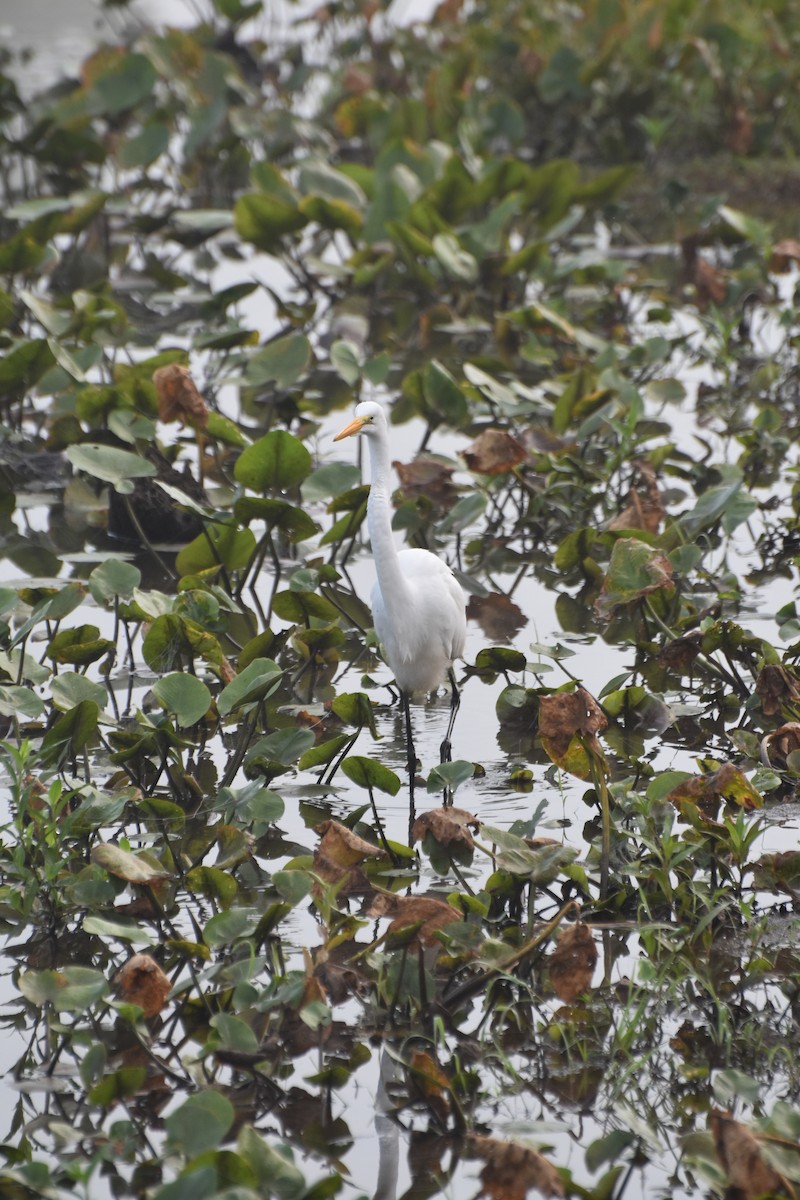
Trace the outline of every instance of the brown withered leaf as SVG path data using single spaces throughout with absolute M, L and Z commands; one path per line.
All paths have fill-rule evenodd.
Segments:
M 775 730 L 765 735 L 761 742 L 760 751 L 761 760 L 764 765 L 782 769 L 786 768 L 788 756 L 800 748 L 800 722 L 787 722 Z
M 766 664 L 760 671 L 756 682 L 755 691 L 761 701 L 762 710 L 766 716 L 773 716 L 780 713 L 783 705 L 797 703 L 800 699 L 800 682 L 789 669 L 780 664 Z
M 319 850 L 327 861 L 339 867 L 349 867 L 370 858 L 379 859 L 387 859 L 387 852 L 355 834 L 343 824 L 334 820 L 328 820 L 315 827 L 315 832 L 322 835 Z
M 503 593 L 492 592 L 485 596 L 471 595 L 467 607 L 468 619 L 476 620 L 485 636 L 494 642 L 510 641 L 528 622 L 528 618 L 519 606 Z
M 734 109 L 728 134 L 727 141 L 728 147 L 733 154 L 744 156 L 748 154 L 751 148 L 753 139 L 753 124 L 752 119 L 743 105 L 737 104 Z
M 408 930 L 410 943 L 417 942 L 424 947 L 437 943 L 436 933 L 448 925 L 460 921 L 462 916 L 447 903 L 430 897 L 412 896 L 399 896 L 386 892 L 379 892 L 372 898 L 367 914 L 373 917 L 390 917 L 390 924 L 387 931 L 387 938 L 401 938 Z
M 440 846 L 456 845 L 469 849 L 475 847 L 470 828 L 477 831 L 480 821 L 472 814 L 459 808 L 451 807 L 442 807 L 421 814 L 414 822 L 411 833 L 412 846 L 416 841 L 423 841 L 428 832 Z
M 530 1189 L 535 1188 L 544 1196 L 564 1196 L 563 1184 L 555 1168 L 545 1157 L 535 1150 L 515 1142 L 479 1135 L 473 1135 L 468 1138 L 467 1149 L 469 1156 L 483 1159 L 485 1164 L 480 1175 L 484 1195 L 493 1200 L 525 1200 Z
M 697 630 L 690 633 L 674 639 L 666 644 L 657 655 L 657 661 L 664 667 L 677 673 L 684 673 L 696 659 L 700 652 L 703 635 L 701 631 Z
M 697 255 L 694 262 L 691 280 L 694 284 L 696 301 L 699 308 L 703 311 L 711 303 L 719 305 L 724 302 L 727 292 L 727 282 L 725 274 L 714 266 L 701 255 Z
M 178 421 L 195 429 L 205 429 L 208 422 L 208 408 L 193 379 L 189 370 L 179 364 L 173 363 L 156 370 L 153 375 L 153 382 L 156 388 L 160 421 L 167 423 Z
M 420 455 L 410 463 L 404 464 L 397 462 L 393 463 L 398 475 L 402 495 L 404 499 L 415 499 L 423 496 L 437 508 L 444 510 L 453 507 L 459 496 L 459 491 L 452 481 L 454 468 L 432 455 Z
M 449 1097 L 450 1081 L 438 1062 L 428 1052 L 416 1049 L 411 1052 L 408 1063 L 409 1072 L 413 1083 L 433 1112 L 444 1122 L 447 1118 L 450 1108 Z
M 763 1160 L 758 1139 L 748 1127 L 734 1120 L 728 1112 L 720 1110 L 712 1110 L 709 1120 L 718 1160 L 726 1173 L 734 1200 L 759 1200 L 764 1197 L 794 1194 L 788 1190 L 787 1181 Z
M 794 897 L 800 895 L 800 851 L 796 850 L 763 854 L 753 865 L 754 885 L 757 889 L 778 892 L 784 892 Z
M 792 263 L 800 263 L 800 240 L 793 238 L 788 238 L 779 241 L 772 246 L 772 253 L 770 263 L 770 271 L 777 273 L 786 273 L 791 269 Z
M 231 682 L 237 677 L 237 672 L 235 668 L 228 658 L 223 656 L 217 670 L 221 682 L 225 685 Z
M 121 967 L 114 979 L 114 987 L 124 1002 L 138 1005 L 142 1010 L 145 1018 L 152 1018 L 162 1011 L 171 988 L 170 980 L 155 960 L 148 955 L 139 953 L 133 956 Z
M 305 977 L 303 991 L 296 1008 L 283 1006 L 279 1034 L 281 1046 L 292 1056 L 303 1054 L 329 1040 L 332 1030 L 331 1024 L 322 1024 L 313 1029 L 302 1019 L 302 1010 L 311 1004 L 319 1002 L 327 1004 L 330 1000 L 323 981 L 316 972 L 310 952 L 305 948 L 303 954 L 305 969 Z
M 492 476 L 508 474 L 528 458 L 528 453 L 524 446 L 512 436 L 503 430 L 490 428 L 483 431 L 461 454 L 468 468 L 475 473 Z
M 635 473 L 627 498 L 626 507 L 608 523 L 608 528 L 612 530 L 639 529 L 658 534 L 664 515 L 664 511 L 654 469 L 649 463 L 638 459 L 634 464 Z
M 312 870 L 322 881 L 339 886 L 341 894 L 370 894 L 373 889 L 367 877 L 358 865 L 366 859 L 387 859 L 386 851 L 361 838 L 336 820 L 329 820 L 322 823 L 314 830 L 322 835 L 321 843 L 314 853 Z
M 602 751 L 596 735 L 608 727 L 608 722 L 594 696 L 583 687 L 573 691 L 560 691 L 551 696 L 541 696 L 539 703 L 539 736 L 551 746 L 556 761 L 565 755 L 572 739 L 578 732 L 590 749 L 602 756 Z
M 320 981 L 332 1004 L 341 1004 L 352 995 L 361 995 L 369 990 L 370 984 L 350 965 L 333 962 L 325 957 L 316 963 L 315 974 Z
M 568 1004 L 573 1003 L 579 995 L 589 991 L 598 956 L 591 930 L 583 922 L 577 922 L 562 933 L 554 950 L 547 958 L 546 963 L 551 985 L 559 999 Z
M 714 771 L 691 777 L 681 782 L 667 794 L 666 798 L 680 810 L 687 804 L 696 807 L 709 820 L 715 819 L 722 801 L 735 804 L 746 810 L 762 807 L 763 801 L 761 795 L 749 782 L 740 769 L 731 763 L 723 763 Z

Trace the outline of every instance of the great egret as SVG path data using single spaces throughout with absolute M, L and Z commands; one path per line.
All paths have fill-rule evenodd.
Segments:
M 337 434 L 334 441 L 359 434 L 366 437 L 370 452 L 371 484 L 367 510 L 368 527 L 377 577 L 371 596 L 374 627 L 398 687 L 405 719 L 410 787 L 413 796 L 416 762 L 411 723 L 410 704 L 412 697 L 435 690 L 449 675 L 452 690 L 450 717 L 440 756 L 442 762 L 450 760 L 450 740 L 460 699 L 451 664 L 463 654 L 466 634 L 465 595 L 449 567 L 432 552 L 417 548 L 396 549 L 392 535 L 390 488 L 391 469 L 388 424 L 382 406 L 369 400 L 356 406 L 355 419 Z

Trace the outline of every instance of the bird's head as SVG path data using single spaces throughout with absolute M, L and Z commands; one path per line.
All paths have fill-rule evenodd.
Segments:
M 356 407 L 354 419 L 334 437 L 333 441 L 338 441 L 348 437 L 363 434 L 368 436 L 377 434 L 380 429 L 385 427 L 386 421 L 384 411 L 380 405 L 372 401 L 366 401 Z

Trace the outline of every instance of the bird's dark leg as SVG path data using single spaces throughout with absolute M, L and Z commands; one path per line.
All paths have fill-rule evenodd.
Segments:
M 416 771 L 416 755 L 414 747 L 409 695 L 401 690 L 400 696 L 405 722 L 407 758 L 407 767 L 409 775 L 409 790 L 411 807 L 414 807 L 414 794 Z
M 451 686 L 451 700 L 449 721 L 445 738 L 441 743 L 440 752 L 440 763 L 451 762 L 452 754 L 451 738 L 453 730 L 456 714 L 460 705 L 460 694 L 456 682 L 454 673 L 451 667 L 448 672 L 448 675 Z

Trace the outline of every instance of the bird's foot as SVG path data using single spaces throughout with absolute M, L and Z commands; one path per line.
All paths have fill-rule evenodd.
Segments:
M 452 746 L 449 738 L 445 738 L 442 742 L 440 748 L 440 763 L 452 762 Z

